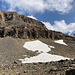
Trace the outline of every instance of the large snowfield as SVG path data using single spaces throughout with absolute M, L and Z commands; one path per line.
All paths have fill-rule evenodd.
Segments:
M 71 59 L 69 58 L 58 55 L 53 55 L 46 52 L 52 51 L 51 50 L 51 48 L 56 48 L 53 46 L 51 46 L 44 43 L 38 40 L 34 40 L 36 41 L 30 41 L 25 43 L 23 46 L 25 48 L 32 51 L 36 51 L 40 52 L 40 54 L 36 56 L 30 57 L 31 58 L 26 57 L 25 59 L 18 59 L 23 62 L 21 63 L 32 63 L 45 62 L 58 61 L 60 60 Z M 58 40 L 53 42 L 57 43 L 62 44 L 64 45 L 68 45 L 64 42 L 62 41 L 64 40 Z

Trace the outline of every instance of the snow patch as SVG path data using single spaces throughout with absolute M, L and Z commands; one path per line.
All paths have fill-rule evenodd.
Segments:
M 21 63 L 34 63 L 43 62 L 47 62 L 56 61 L 69 59 L 70 58 L 66 58 L 58 55 L 54 55 L 47 53 L 43 53 L 39 54 L 39 55 L 28 58 L 22 59 L 18 59 L 21 61 L 23 62 Z
M 70 59 L 71 58 L 67 58 L 62 56 L 57 55 L 53 55 L 46 52 L 52 51 L 51 50 L 51 48 L 56 48 L 54 46 L 48 45 L 44 43 L 40 42 L 42 41 L 36 40 L 34 41 L 30 41 L 25 43 L 23 46 L 25 48 L 32 51 L 37 51 L 37 49 L 39 53 L 40 51 L 40 54 L 36 56 L 30 57 L 31 58 L 26 57 L 25 59 L 18 59 L 23 62 L 21 63 L 32 63 L 45 62 L 57 61 L 62 60 Z M 67 45 L 62 41 L 64 40 L 59 40 L 54 42 L 62 44 Z M 41 52 L 42 52 L 42 53 L 41 54 Z
M 57 40 L 53 42 L 56 42 L 54 43 L 62 44 L 67 46 L 67 44 L 62 40 Z
M 50 49 L 52 48 L 48 47 L 48 45 L 38 40 L 34 40 L 36 41 L 32 41 L 26 42 L 23 46 L 23 47 L 29 50 L 33 51 L 44 52 L 48 52 L 52 50 Z
M 54 46 L 48 45 L 49 48 L 56 48 Z

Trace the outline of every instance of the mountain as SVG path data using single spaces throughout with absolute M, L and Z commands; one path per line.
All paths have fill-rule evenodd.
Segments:
M 59 39 L 65 39 L 70 40 L 68 39 L 75 40 L 75 38 L 71 37 L 72 36 L 65 35 L 59 32 L 52 31 L 47 29 L 43 23 L 41 22 L 30 18 L 19 14 L 15 12 L 6 12 L 0 11 L 0 37 L 4 37 L 9 36 L 16 38 L 25 38 L 23 39 L 28 38 L 44 38 Z
M 68 34 L 69 35 L 75 37 L 75 30 L 73 31 Z
M 64 34 L 74 37 L 75 37 L 75 30 L 73 31 L 69 32 L 71 31 L 69 31 L 65 33 Z
M 75 75 L 75 60 L 74 61 L 73 59 L 75 59 L 75 41 L 75 37 L 74 37 L 64 34 L 63 33 L 50 30 L 47 29 L 43 23 L 37 20 L 21 15 L 15 12 L 6 12 L 0 11 L 0 75 L 57 75 L 69 75 L 71 72 L 71 75 Z M 72 60 L 67 60 L 69 59 L 72 59 Z

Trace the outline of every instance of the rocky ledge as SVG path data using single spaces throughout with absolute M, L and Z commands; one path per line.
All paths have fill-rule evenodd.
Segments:
M 23 64 L 17 61 L 14 61 L 13 64 L 12 64 L 9 66 L 10 65 L 0 66 L 0 75 L 75 75 L 75 60 L 61 60 L 56 62 L 52 62 L 40 63 L 41 62 L 37 63 L 27 64 Z

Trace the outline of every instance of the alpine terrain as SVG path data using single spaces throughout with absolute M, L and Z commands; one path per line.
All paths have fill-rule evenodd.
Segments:
M 43 23 L 37 20 L 21 15 L 15 12 L 6 12 L 0 11 L 0 75 L 75 75 L 75 37 L 70 36 L 66 34 L 63 34 L 63 33 L 50 30 L 47 29 Z M 75 30 L 74 32 L 70 34 L 73 35 L 75 35 Z

